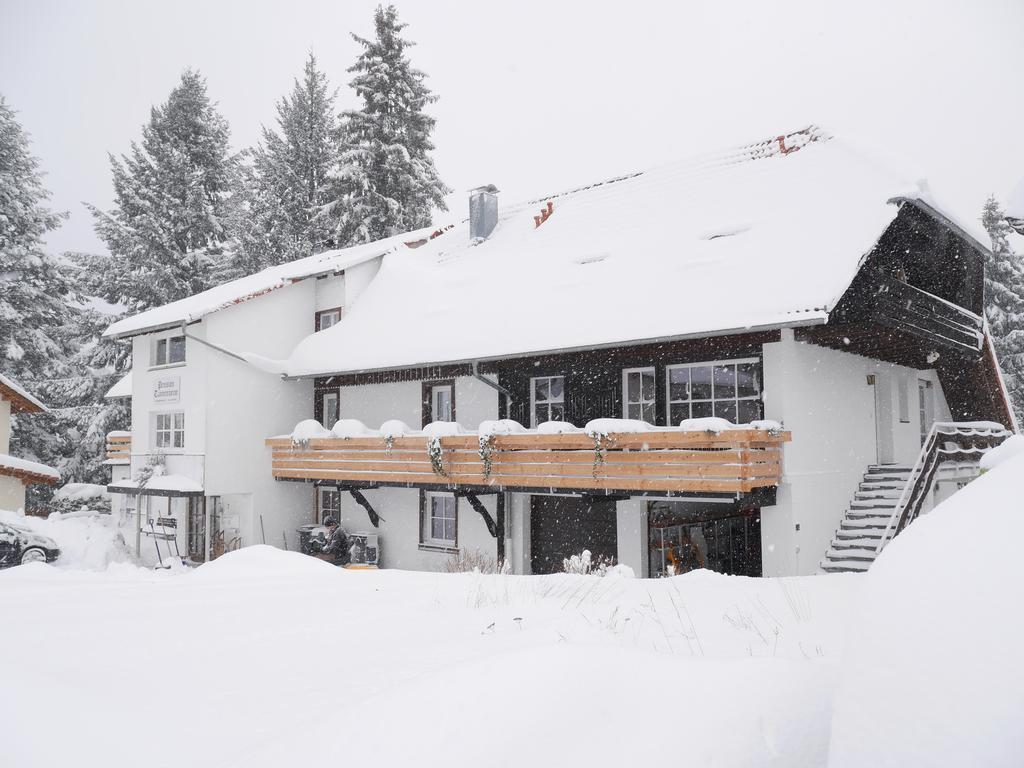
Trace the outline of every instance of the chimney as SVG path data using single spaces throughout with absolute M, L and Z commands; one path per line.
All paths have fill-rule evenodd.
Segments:
M 492 184 L 476 188 L 470 191 L 470 236 L 472 241 L 486 239 L 496 226 L 498 218 L 498 207 L 497 194 L 499 190 Z

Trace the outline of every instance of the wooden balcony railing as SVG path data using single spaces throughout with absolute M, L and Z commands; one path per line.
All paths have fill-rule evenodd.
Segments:
M 114 432 L 108 433 L 106 437 L 106 450 L 107 462 L 111 464 L 126 464 L 130 463 L 131 453 L 131 432 Z
M 340 484 L 458 488 L 486 488 L 504 490 L 557 489 L 608 492 L 713 492 L 746 493 L 758 488 L 778 485 L 781 475 L 781 446 L 791 439 L 790 433 L 738 428 L 720 433 L 669 431 L 613 434 L 597 439 L 584 434 L 520 434 L 496 436 L 482 443 L 475 434 L 434 438 L 411 436 L 387 440 L 379 437 L 319 438 L 297 446 L 287 436 L 265 440 L 272 450 L 272 473 L 278 479 L 335 481 Z

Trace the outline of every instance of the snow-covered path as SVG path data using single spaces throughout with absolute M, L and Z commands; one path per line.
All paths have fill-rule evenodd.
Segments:
M 861 584 L 858 575 L 760 580 L 700 573 L 659 581 L 574 576 L 524 577 L 345 571 L 297 554 L 256 546 L 184 574 L 153 573 L 118 563 L 99 573 L 30 565 L 0 573 L 0 657 L 4 666 L 0 713 L 0 737 L 11 766 L 277 766 L 307 764 L 460 765 L 652 764 L 813 766 L 825 764 L 833 692 L 850 603 Z

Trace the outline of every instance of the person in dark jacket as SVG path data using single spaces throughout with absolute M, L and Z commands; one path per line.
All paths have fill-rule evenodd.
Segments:
M 339 565 L 346 565 L 350 559 L 350 549 L 347 536 L 334 517 L 328 516 L 324 521 L 324 525 L 328 530 L 327 540 L 320 553 L 315 555 L 320 559 Z

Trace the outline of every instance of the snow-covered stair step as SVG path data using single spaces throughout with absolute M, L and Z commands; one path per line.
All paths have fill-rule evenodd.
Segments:
M 873 550 L 878 548 L 879 544 L 882 540 L 882 534 L 872 538 L 871 537 L 841 538 L 837 536 L 831 543 L 829 553 L 836 551 L 845 552 L 852 549 L 866 549 Z
M 862 572 L 867 570 L 876 557 L 877 550 L 911 474 L 911 467 L 883 465 L 873 465 L 868 468 L 853 497 L 820 564 L 820 570 L 827 572 Z
M 898 499 L 854 499 L 850 505 L 850 510 L 859 510 L 886 509 L 891 510 L 895 508 Z
M 870 563 L 875 559 L 876 550 L 873 546 L 869 548 L 846 548 L 839 550 L 830 549 L 825 558 L 830 561 L 838 560 L 849 561 L 864 561 Z
M 901 491 L 905 485 L 905 480 L 891 480 L 883 481 L 865 480 L 860 483 L 860 489 L 863 491 L 883 491 L 896 490 Z
M 870 566 L 870 562 L 855 560 L 824 560 L 820 565 L 821 570 L 828 573 L 857 572 L 866 572 Z
M 862 489 L 855 492 L 855 499 L 860 500 L 870 500 L 883 499 L 898 500 L 902 493 L 902 488 L 866 489 Z
M 838 542 L 847 542 L 854 543 L 873 542 L 875 545 L 882 541 L 882 535 L 885 530 L 882 526 L 877 528 L 841 528 L 836 531 L 836 538 L 832 540 L 834 545 Z

